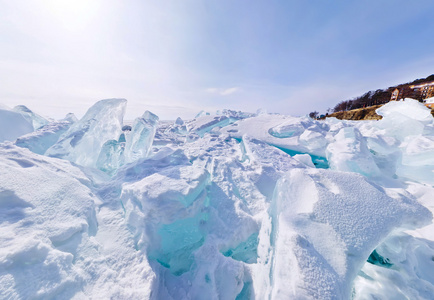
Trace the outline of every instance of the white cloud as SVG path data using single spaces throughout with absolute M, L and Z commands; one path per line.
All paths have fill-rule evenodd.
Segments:
M 221 91 L 220 94 L 220 95 L 224 96 L 232 94 L 237 92 L 240 89 L 237 87 L 231 87 L 233 88 L 229 88 Z
M 217 94 L 221 96 L 227 96 L 235 93 L 241 90 L 239 87 L 232 87 L 230 88 L 210 88 L 206 89 L 207 92 L 213 94 Z
M 213 94 L 217 94 L 219 90 L 216 88 L 209 88 L 205 90 L 207 91 L 206 92 Z

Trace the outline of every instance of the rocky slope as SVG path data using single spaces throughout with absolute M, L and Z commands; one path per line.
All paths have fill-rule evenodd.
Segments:
M 369 107 L 350 110 L 348 111 L 342 111 L 333 113 L 326 116 L 327 117 L 336 117 L 337 119 L 344 120 L 379 120 L 383 117 L 376 113 L 376 109 L 377 109 L 383 105 L 375 105 Z M 434 109 L 431 109 L 431 113 L 434 117 Z
M 327 117 L 336 117 L 337 119 L 344 120 L 378 120 L 382 118 L 381 116 L 376 114 L 375 110 L 382 106 L 383 105 L 376 105 L 370 107 L 355 109 L 347 111 L 342 111 L 333 113 L 328 115 Z

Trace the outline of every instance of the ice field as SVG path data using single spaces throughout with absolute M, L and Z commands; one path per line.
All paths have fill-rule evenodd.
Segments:
M 49 120 L 21 105 L 12 109 L 0 105 L 0 299 L 434 299 L 434 227 L 432 223 L 434 207 L 434 120 L 428 108 L 414 100 L 390 102 L 376 111 L 384 118 L 378 121 L 343 121 L 332 118 L 320 120 L 261 112 L 247 113 L 225 110 L 212 114 L 201 112 L 192 120 L 160 121 L 158 117 L 147 110 L 131 124 L 123 124 L 127 101 L 121 98 L 97 101 L 79 121 L 72 113 L 61 120 Z

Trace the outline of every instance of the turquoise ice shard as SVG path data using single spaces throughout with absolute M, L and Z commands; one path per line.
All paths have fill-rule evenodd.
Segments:
M 206 115 L 209 115 L 209 113 L 208 113 L 203 110 L 201 110 L 195 117 L 195 118 L 199 118 Z
M 83 166 L 95 167 L 102 147 L 108 140 L 117 140 L 121 133 L 127 100 L 123 99 L 107 99 L 99 101 L 90 108 L 82 119 L 75 123 L 60 137 L 59 141 L 47 150 L 45 154 L 49 156 L 66 159 Z
M 131 132 L 126 136 L 125 155 L 125 162 L 128 163 L 136 161 L 143 158 L 147 157 L 150 151 L 156 131 L 158 125 L 159 119 L 156 115 L 148 111 L 146 111 L 140 118 L 136 118 L 133 124 Z
M 103 145 L 100 153 L 97 160 L 96 166 L 101 170 L 111 175 L 121 166 L 123 165 L 124 159 L 123 155 L 125 143 L 120 140 L 119 141 L 113 140 L 109 140 Z

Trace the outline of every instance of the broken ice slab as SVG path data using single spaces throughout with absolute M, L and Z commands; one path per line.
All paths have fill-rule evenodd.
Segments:
M 194 261 L 192 253 L 201 246 L 203 245 L 205 238 L 205 231 L 200 228 L 204 225 L 200 225 L 207 221 L 207 214 L 200 213 L 193 217 L 178 220 L 170 224 L 162 224 L 157 232 L 161 240 L 160 248 L 152 251 L 149 255 L 149 259 L 154 259 L 166 268 L 170 269 L 171 273 L 178 276 L 190 270 L 191 267 Z
M 238 119 L 224 115 L 216 116 L 211 116 L 207 115 L 196 119 L 189 123 L 190 130 L 189 130 L 191 133 L 195 133 L 201 137 L 203 137 L 205 133 L 207 133 L 217 127 L 224 127 L 233 123 L 237 121 Z
M 223 256 L 231 257 L 236 260 L 244 262 L 249 264 L 256 263 L 258 254 L 257 255 L 258 237 L 258 233 L 254 233 L 245 241 L 240 244 L 234 248 L 228 249 L 222 252 Z
M 35 131 L 20 137 L 16 140 L 15 144 L 20 147 L 27 148 L 31 151 L 35 153 L 43 155 L 47 149 L 57 142 L 59 138 L 71 125 L 71 123 L 67 121 L 56 121 L 46 125 Z
M 252 117 L 256 115 L 256 114 L 241 111 L 237 111 L 228 109 L 223 109 L 221 112 L 221 114 L 231 118 L 239 119 L 243 119 Z
M 160 128 L 159 129 L 160 133 L 158 139 L 161 140 L 173 140 L 176 144 L 176 140 L 180 137 L 178 136 L 185 136 L 188 132 L 187 126 L 186 125 L 184 121 L 179 117 L 178 117 L 173 124 L 172 122 L 169 123 L 161 124 Z
M 325 130 L 328 131 L 328 125 L 323 122 L 319 122 L 307 117 L 303 117 L 299 118 L 291 117 L 290 119 L 280 124 L 269 129 L 269 134 L 277 138 L 286 138 L 294 136 L 298 136 L 302 134 L 307 130 L 311 132 L 320 133 Z M 309 137 L 307 136 L 304 138 L 306 139 Z
M 300 135 L 308 126 L 308 122 L 311 120 L 303 121 L 298 118 L 291 118 L 291 119 L 277 126 L 273 127 L 269 129 L 269 134 L 275 137 L 280 138 L 285 138 Z
M 299 155 L 309 155 L 312 161 L 313 165 L 317 168 L 323 169 L 327 169 L 330 167 L 327 158 L 315 155 L 308 153 L 304 153 L 299 151 L 283 148 L 281 147 L 273 146 L 281 150 L 286 153 L 292 157 Z M 305 164 L 306 162 L 301 161 Z M 309 163 L 306 164 L 309 165 Z
M 381 172 L 375 162 L 372 155 L 367 146 L 366 139 L 363 137 L 358 129 L 354 127 L 343 127 L 335 137 L 335 141 L 329 144 L 326 151 L 328 161 L 332 169 L 341 171 L 358 173 L 370 177 L 380 176 Z

